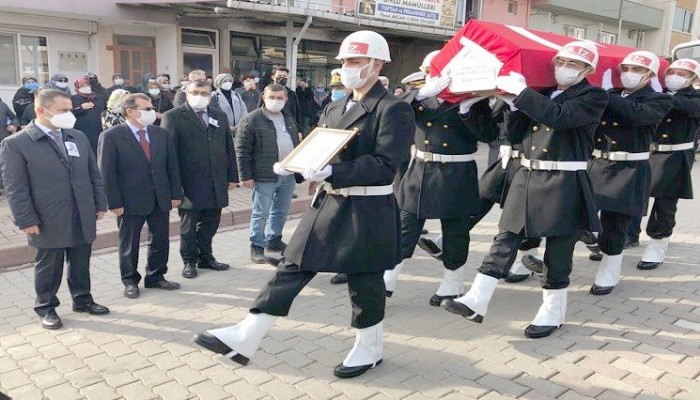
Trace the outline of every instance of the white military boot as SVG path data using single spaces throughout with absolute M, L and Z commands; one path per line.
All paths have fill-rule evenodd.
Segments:
M 460 315 L 474 322 L 481 323 L 485 315 L 490 301 L 498 283 L 498 279 L 484 274 L 478 273 L 470 289 L 465 295 L 454 300 L 446 300 L 442 302 L 441 306 L 449 312 Z
M 386 297 L 392 297 L 393 293 L 396 289 L 398 281 L 398 277 L 404 265 L 404 260 L 395 266 L 393 270 L 385 270 L 383 277 L 385 285 L 385 293 Z
M 461 295 L 463 291 L 464 273 L 463 266 L 455 270 L 450 270 L 444 267 L 444 276 L 435 294 L 430 298 L 429 305 L 439 307 L 443 299 L 454 299 Z
M 336 367 L 334 371 L 334 375 L 342 378 L 350 378 L 362 375 L 368 370 L 377 366 L 382 362 L 383 350 L 383 321 L 370 327 L 357 330 L 354 345 L 343 362 Z
M 255 314 L 249 313 L 244 320 L 236 325 L 224 328 L 214 329 L 196 335 L 194 340 L 197 344 L 214 352 L 220 353 L 238 363 L 243 365 L 247 365 L 249 361 L 258 349 L 261 342 L 278 317 L 262 313 Z
M 550 335 L 564 323 L 567 305 L 567 288 L 563 289 L 543 289 L 542 295 L 543 301 L 533 321 L 525 330 L 525 336 L 529 338 L 542 338 Z
M 594 285 L 590 288 L 590 293 L 594 295 L 608 295 L 618 283 L 620 278 L 623 255 L 621 254 L 612 256 L 602 253 L 603 257 L 600 263 L 598 271 L 595 278 Z
M 670 240 L 670 236 L 666 238 L 658 239 L 652 239 L 645 249 L 642 259 L 636 267 L 641 270 L 648 270 L 655 269 L 663 263 Z

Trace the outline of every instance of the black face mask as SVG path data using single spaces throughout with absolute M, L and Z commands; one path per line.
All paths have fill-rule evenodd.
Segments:
M 287 81 L 287 78 L 283 77 L 277 77 L 275 81 L 276 83 L 282 85 L 286 85 Z

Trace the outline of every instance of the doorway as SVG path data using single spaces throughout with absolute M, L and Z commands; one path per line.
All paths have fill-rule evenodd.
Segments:
M 114 35 L 114 69 L 116 73 L 121 73 L 126 82 L 136 87 L 140 86 L 143 76 L 148 73 L 156 75 L 156 59 L 155 38 L 142 36 Z

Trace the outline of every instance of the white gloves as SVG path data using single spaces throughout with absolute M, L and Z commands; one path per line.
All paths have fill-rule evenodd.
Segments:
M 310 167 L 305 170 L 302 174 L 304 179 L 315 182 L 320 182 L 324 180 L 332 174 L 332 165 L 328 165 L 322 169 L 317 171 Z
M 655 77 L 651 78 L 651 87 L 657 92 L 663 92 L 663 89 L 658 78 L 658 76 L 653 76 Z
M 474 97 L 463 100 L 460 103 L 460 114 L 467 114 L 472 106 L 476 103 L 484 99 L 485 95 L 480 97 Z
M 441 76 L 427 81 L 423 87 L 421 87 L 415 97 L 416 100 L 419 101 L 431 97 L 436 96 L 449 86 L 451 79 L 449 76 Z
M 517 107 L 513 103 L 516 96 L 514 95 L 500 95 L 500 94 L 496 96 L 500 98 L 510 107 L 511 112 L 512 111 L 517 111 Z
M 517 96 L 527 87 L 527 83 L 525 78 L 523 75 L 513 71 L 512 70 L 508 76 L 498 76 L 496 79 L 496 87 L 504 92 L 512 94 Z
M 292 174 L 293 173 L 284 169 L 283 169 L 280 162 L 275 162 L 273 165 L 273 172 L 278 175 L 283 176 L 287 176 Z
M 613 89 L 612 76 L 612 69 L 608 69 L 603 73 L 602 77 L 601 86 L 602 89 L 607 90 Z

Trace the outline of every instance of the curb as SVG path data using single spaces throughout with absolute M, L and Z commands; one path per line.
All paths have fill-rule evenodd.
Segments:
M 31 267 L 35 259 L 36 249 L 27 245 L 22 245 L 21 247 L 17 247 L 0 250 L 0 273 L 10 271 Z M 251 208 L 229 211 L 224 209 L 222 213 L 219 228 L 225 228 L 237 225 L 248 225 L 252 212 Z M 115 248 L 118 244 L 118 231 L 115 226 L 115 229 L 98 232 L 92 247 L 93 252 L 101 249 L 110 248 Z M 305 198 L 293 199 L 287 216 L 303 213 L 308 205 L 310 198 Z M 170 221 L 170 227 L 171 237 L 178 236 L 180 221 Z M 147 229 L 142 229 L 141 242 L 146 242 L 148 236 Z

